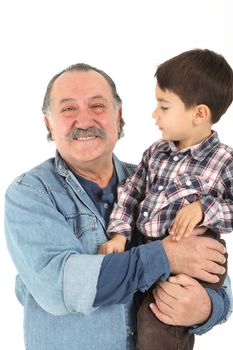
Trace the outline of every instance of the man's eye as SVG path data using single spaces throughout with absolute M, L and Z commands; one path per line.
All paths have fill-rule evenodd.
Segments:
M 160 106 L 160 109 L 164 111 L 168 109 L 168 107 Z
M 69 111 L 73 111 L 75 108 L 72 106 L 67 106 L 63 108 L 62 111 L 64 112 Z
M 101 104 L 93 104 L 95 105 L 91 105 L 91 109 L 97 112 L 102 112 L 104 110 L 105 106 Z

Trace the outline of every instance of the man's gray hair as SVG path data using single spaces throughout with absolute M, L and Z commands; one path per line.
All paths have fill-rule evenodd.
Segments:
M 122 106 L 122 101 L 120 97 L 117 92 L 116 86 L 114 82 L 108 74 L 107 74 L 103 71 L 90 65 L 83 63 L 78 63 L 70 66 L 66 68 L 54 76 L 50 81 L 47 87 L 47 89 L 44 98 L 42 108 L 43 115 L 50 114 L 51 105 L 50 104 L 51 91 L 54 83 L 58 77 L 62 75 L 63 73 L 75 71 L 83 71 L 87 72 L 87 71 L 91 70 L 95 71 L 104 77 L 108 83 L 110 87 L 116 106 L 119 108 Z M 119 128 L 118 138 L 122 137 L 124 135 L 123 131 L 123 127 L 125 123 L 123 119 L 121 117 Z M 50 131 L 48 128 L 48 133 L 47 137 L 50 141 L 52 140 L 52 136 Z

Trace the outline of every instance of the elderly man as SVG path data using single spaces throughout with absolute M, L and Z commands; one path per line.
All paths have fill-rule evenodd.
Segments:
M 24 307 L 25 346 L 31 350 L 124 350 L 135 349 L 135 310 L 132 297 L 137 290 L 145 291 L 155 282 L 165 281 L 170 273 L 179 274 L 176 281 L 163 282 L 162 287 L 154 292 L 157 302 L 154 312 L 162 319 L 167 320 L 172 324 L 196 325 L 189 330 L 201 334 L 226 318 L 229 308 L 229 297 L 223 287 L 217 291 L 205 290 L 197 281 L 183 274 L 213 282 L 218 280 L 217 274 L 222 274 L 225 249 L 221 244 L 211 238 L 195 237 L 184 239 L 178 243 L 167 238 L 161 241 L 140 245 L 120 254 L 100 255 L 96 253 L 101 244 L 107 240 L 106 228 L 111 210 L 116 199 L 116 187 L 132 174 L 135 166 L 119 161 L 113 154 L 114 146 L 122 130 L 121 101 L 113 81 L 107 74 L 93 67 L 83 64 L 76 64 L 57 74 L 49 83 L 44 101 L 43 110 L 50 138 L 54 140 L 57 148 L 56 157 L 48 160 L 16 179 L 7 190 L 5 224 L 8 247 L 18 272 L 16 287 L 17 297 Z

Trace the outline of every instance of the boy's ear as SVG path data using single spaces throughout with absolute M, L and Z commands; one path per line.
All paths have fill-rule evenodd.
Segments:
M 193 119 L 194 126 L 195 125 L 200 125 L 204 123 L 205 122 L 211 122 L 211 114 L 210 110 L 208 106 L 204 104 L 199 104 L 201 105 L 197 105 L 195 109 L 195 113 Z

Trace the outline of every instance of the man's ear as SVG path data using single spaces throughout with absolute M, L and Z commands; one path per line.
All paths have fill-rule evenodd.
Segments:
M 197 126 L 202 124 L 206 122 L 211 122 L 211 114 L 210 110 L 208 106 L 204 104 L 198 104 L 195 109 L 195 113 L 193 119 L 193 124 Z
M 46 114 L 44 117 L 44 121 L 47 129 L 50 134 L 52 139 L 53 139 L 53 130 L 52 125 L 50 121 L 50 119 Z
M 117 115 L 118 130 L 119 131 L 120 131 L 120 127 L 122 116 L 122 108 L 121 106 L 118 110 Z

